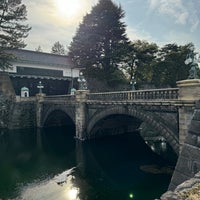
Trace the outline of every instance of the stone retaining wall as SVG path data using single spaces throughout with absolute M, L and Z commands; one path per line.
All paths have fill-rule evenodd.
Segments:
M 14 102 L 12 108 L 10 111 L 9 116 L 9 121 L 8 128 L 11 129 L 17 129 L 32 128 L 37 127 L 36 122 L 36 102 Z
M 195 200 L 195 198 L 189 196 L 184 198 L 184 197 L 180 198 L 180 192 L 182 195 L 184 191 L 186 188 L 189 192 L 189 188 L 191 190 L 194 184 L 193 184 L 195 181 L 195 188 L 197 183 L 200 185 L 200 101 L 197 101 L 195 110 L 191 123 L 189 127 L 188 135 L 187 136 L 178 160 L 169 188 L 168 192 L 162 196 L 161 200 L 179 200 L 184 199 L 184 200 L 188 199 L 192 200 L 193 199 Z M 200 186 L 198 190 L 199 192 L 200 190 Z M 182 182 L 187 181 L 184 183 Z

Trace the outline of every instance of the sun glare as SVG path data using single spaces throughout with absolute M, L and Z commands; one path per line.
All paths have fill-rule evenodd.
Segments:
M 81 3 L 80 1 L 82 0 L 55 0 L 56 2 L 56 4 L 59 14 L 65 17 L 71 18 L 69 17 L 74 17 L 78 16 L 81 8 Z
M 77 188 L 73 188 L 68 191 L 68 196 L 70 199 L 71 200 L 76 200 L 78 195 L 78 193 L 79 193 Z

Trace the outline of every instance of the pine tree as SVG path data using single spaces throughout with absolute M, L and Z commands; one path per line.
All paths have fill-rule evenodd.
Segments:
M 121 7 L 112 2 L 112 0 L 99 0 L 99 2 L 92 8 L 91 13 L 87 14 L 84 18 L 77 31 L 69 48 L 69 55 L 76 66 L 83 67 L 85 68 L 85 75 L 89 77 L 93 77 L 104 80 L 109 83 L 109 81 L 115 79 L 120 63 L 124 56 L 126 52 L 129 41 L 126 34 L 126 27 L 125 23 L 120 20 L 125 16 L 125 14 Z
M 36 49 L 35 47 L 35 51 L 38 52 L 43 52 L 42 47 L 39 45 Z
M 65 55 L 66 53 L 65 54 L 65 49 L 63 45 L 59 43 L 61 42 L 58 41 L 57 42 L 56 41 L 52 47 L 51 52 L 51 53 L 59 55 Z
M 25 38 L 28 36 L 28 33 L 31 28 L 23 23 L 26 19 L 27 12 L 26 9 L 26 5 L 22 4 L 21 0 L 0 0 L 0 31 L 1 29 L 0 36 L 0 69 L 4 70 L 10 67 L 9 61 L 14 57 L 6 51 L 5 50 L 17 48 L 23 48 L 26 46 L 23 40 Z

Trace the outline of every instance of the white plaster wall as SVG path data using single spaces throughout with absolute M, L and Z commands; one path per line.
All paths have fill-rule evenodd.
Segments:
M 76 68 L 69 68 L 62 66 L 64 67 L 60 66 L 55 66 L 38 64 L 21 63 L 20 62 L 18 63 L 14 62 L 12 65 L 12 68 L 7 70 L 7 72 L 13 73 L 17 73 L 17 68 L 16 68 L 17 66 L 24 67 L 29 68 L 27 67 L 34 68 L 50 69 L 57 70 L 62 70 L 63 72 L 63 76 L 66 77 L 77 77 L 79 76 L 79 72 L 80 70 Z

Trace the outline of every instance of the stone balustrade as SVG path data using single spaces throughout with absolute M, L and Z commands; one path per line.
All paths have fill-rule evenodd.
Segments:
M 85 100 L 104 101 L 136 101 L 143 100 L 148 101 L 155 100 L 153 101 L 159 100 L 157 101 L 174 100 L 178 100 L 178 93 L 179 89 L 177 88 L 169 88 L 165 89 L 160 89 L 144 90 L 124 91 L 111 92 L 91 93 L 87 93 L 86 98 Z M 42 95 L 41 98 L 43 98 L 43 101 L 48 102 L 54 102 L 52 101 L 59 102 L 68 102 L 75 101 L 75 96 L 77 95 L 72 95 L 68 94 L 70 95 L 56 95 L 48 96 Z M 26 101 L 35 101 L 37 97 L 22 98 L 17 96 L 16 99 L 17 102 Z
M 161 89 L 143 90 L 126 91 L 114 92 L 95 93 L 90 93 L 86 96 L 88 96 L 88 100 L 103 101 L 129 101 L 146 100 L 144 101 L 153 100 L 163 101 L 166 100 L 177 100 L 178 98 L 178 93 L 179 89 L 177 88 L 169 88 L 165 89 Z

